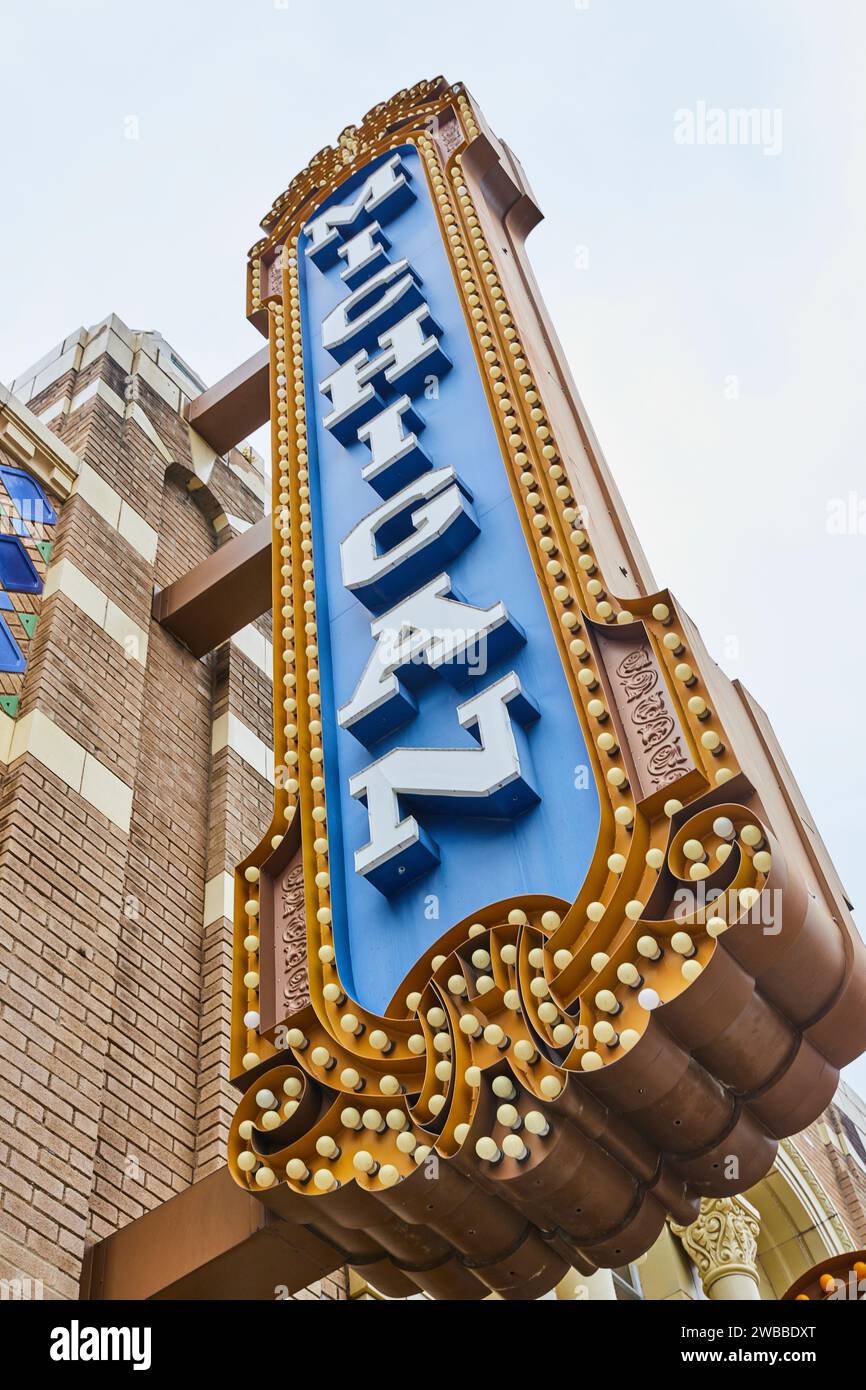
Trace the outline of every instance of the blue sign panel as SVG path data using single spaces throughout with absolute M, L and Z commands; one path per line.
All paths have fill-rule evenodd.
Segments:
M 382 1012 L 413 965 L 449 928 L 495 901 L 535 893 L 573 900 L 581 887 L 595 847 L 600 813 L 586 747 L 514 498 L 491 411 L 418 153 L 410 145 L 386 155 L 343 184 L 307 225 L 298 248 L 309 429 L 310 478 L 334 937 L 340 978 L 361 1006 Z

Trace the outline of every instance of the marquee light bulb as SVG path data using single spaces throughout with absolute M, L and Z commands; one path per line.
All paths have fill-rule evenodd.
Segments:
M 728 924 L 722 917 L 714 916 L 707 920 L 706 928 L 708 935 L 712 938 L 717 938 L 728 929 Z
M 624 911 L 627 918 L 633 922 L 637 922 L 641 917 L 643 913 L 645 905 L 638 900 L 632 900 L 626 904 Z
M 385 1130 L 385 1122 L 381 1113 L 377 1110 L 371 1108 L 364 1111 L 362 1117 L 363 1128 L 379 1133 Z
M 701 862 L 705 859 L 706 855 L 703 845 L 699 840 L 691 839 L 686 841 L 683 847 L 683 853 L 686 859 L 695 862 Z
M 515 1045 L 514 1052 L 517 1059 L 527 1065 L 532 1065 L 537 1059 L 538 1055 L 535 1048 L 529 1040 L 525 1039 L 521 1039 Z
M 549 993 L 549 987 L 543 976 L 536 976 L 530 983 L 530 991 L 536 999 L 544 999 Z
M 545 1137 L 550 1131 L 550 1124 L 546 1117 L 542 1112 L 533 1110 L 527 1113 L 524 1120 L 524 1127 L 527 1132 L 537 1137 Z
M 637 949 L 640 955 L 648 960 L 655 961 L 661 959 L 662 951 L 656 939 L 648 935 L 640 937 L 637 943 Z
M 633 964 L 625 962 L 619 965 L 617 969 L 617 977 L 620 982 L 630 988 L 638 988 L 642 983 L 642 978 L 638 970 Z
M 500 953 L 500 957 L 503 963 L 507 965 L 512 965 L 516 964 L 517 958 L 517 949 L 515 945 L 511 944 L 503 946 Z
M 277 1102 L 275 1095 L 270 1089 L 261 1089 L 256 1094 L 255 1098 L 257 1106 L 263 1110 L 271 1110 L 276 1106 Z
M 388 1051 L 391 1046 L 390 1040 L 387 1034 L 381 1030 L 374 1030 L 370 1035 L 369 1039 L 371 1047 L 378 1051 L 383 1053 Z
M 304 1183 L 308 1181 L 310 1177 L 310 1173 L 305 1163 L 300 1158 L 296 1158 L 289 1161 L 286 1166 L 286 1173 L 288 1178 L 292 1181 L 298 1183 Z
M 608 867 L 613 874 L 620 875 L 623 873 L 626 867 L 626 859 L 622 854 L 614 853 L 607 859 Z
M 334 983 L 328 983 L 323 990 L 323 997 L 327 1002 L 336 1004 L 341 1003 L 345 1000 L 345 996 L 340 986 Z
M 492 1163 L 498 1163 L 501 1157 L 501 1152 L 495 1140 L 489 1136 L 485 1136 L 478 1139 L 475 1146 L 476 1155 L 482 1160 Z
M 257 1156 L 252 1151 L 246 1151 L 239 1154 L 237 1160 L 237 1165 L 240 1171 L 245 1172 L 252 1172 L 255 1168 L 258 1162 Z
M 581 1066 L 584 1071 L 596 1071 L 602 1069 L 604 1065 L 602 1057 L 596 1051 L 586 1051 L 581 1058 Z
M 321 1157 L 333 1159 L 337 1157 L 340 1151 L 334 1139 L 330 1136 L 322 1136 L 317 1139 L 315 1147 L 317 1152 Z
M 492 1089 L 495 1096 L 499 1099 L 505 1101 L 513 1101 L 518 1095 L 517 1089 L 511 1080 L 507 1075 L 501 1075 L 494 1078 L 492 1085 Z
M 359 1131 L 362 1127 L 361 1115 L 357 1109 L 353 1107 L 347 1107 L 342 1110 L 340 1117 L 341 1124 L 344 1128 L 356 1131 Z
M 658 871 L 663 867 L 665 858 L 663 851 L 659 848 L 649 849 L 646 855 L 646 863 L 652 869 Z
M 398 1094 L 401 1089 L 400 1084 L 397 1078 L 391 1075 L 384 1075 L 380 1081 L 380 1089 L 382 1093 L 387 1096 L 393 1096 Z
M 476 981 L 476 989 L 479 994 L 483 995 L 495 988 L 495 981 L 490 975 L 480 975 Z
M 590 902 L 586 909 L 586 916 L 590 922 L 597 923 L 601 921 L 605 913 L 605 907 L 603 903 L 599 902 Z
M 249 1011 L 244 1016 L 244 1025 L 246 1029 L 254 1031 L 259 1027 L 260 1021 L 260 1016 L 258 1012 L 254 1011 Z
M 678 655 L 684 649 L 684 645 L 680 636 L 675 633 L 670 633 L 665 635 L 663 642 L 665 648 L 673 654 Z
M 447 1023 L 447 1015 L 440 1007 L 432 1007 L 427 1014 L 427 1020 L 430 1025 L 435 1028 L 441 1028 Z
M 415 1137 L 411 1132 L 407 1130 L 397 1135 L 396 1142 L 396 1146 L 399 1152 L 408 1155 L 413 1154 L 417 1146 L 417 1141 Z
M 635 1030 L 629 1029 L 623 1031 L 620 1037 L 620 1041 L 621 1045 L 626 1051 L 630 1051 L 637 1043 L 640 1039 L 640 1034 Z
M 652 1012 L 661 1005 L 662 1002 L 660 997 L 656 991 L 650 988 L 647 988 L 642 990 L 638 996 L 638 1002 L 641 1008 L 648 1012 Z
M 685 960 L 681 968 L 681 973 L 684 979 L 690 983 L 697 979 L 699 975 L 703 973 L 703 967 L 698 960 Z
M 348 1090 L 354 1091 L 359 1089 L 361 1085 L 361 1079 L 360 1075 L 356 1069 L 351 1067 L 343 1070 L 340 1075 L 341 1084 Z
M 452 1063 L 447 1060 L 441 1060 L 435 1066 L 434 1071 L 437 1079 L 444 1083 L 449 1082 L 453 1070 Z
M 604 970 L 609 963 L 610 957 L 604 952 L 598 951 L 591 958 L 590 964 L 592 969 L 595 973 L 599 973 Z
M 264 1130 L 271 1131 L 279 1127 L 283 1120 L 277 1110 L 270 1109 L 265 1111 L 261 1117 L 261 1125 Z
M 600 735 L 597 740 L 597 745 L 600 751 L 606 753 L 613 753 L 617 748 L 616 740 L 611 733 L 605 732 Z
M 542 1079 L 539 1089 L 544 1097 L 551 1100 L 558 1098 L 562 1093 L 564 1089 L 563 1083 L 556 1075 L 548 1075 Z
M 587 709 L 590 716 L 601 722 L 607 717 L 607 711 L 603 702 L 598 699 L 593 699 L 588 704 Z
M 479 949 L 474 951 L 471 958 L 473 966 L 477 969 L 481 970 L 485 970 L 490 966 L 491 960 L 489 953 L 485 950 Z
M 535 948 L 529 952 L 528 959 L 529 963 L 534 969 L 539 970 L 543 967 L 544 959 L 544 954 L 542 948 Z
M 371 1153 L 365 1150 L 359 1150 L 353 1157 L 353 1166 L 358 1173 L 366 1174 L 370 1174 L 376 1166 L 376 1161 Z
M 461 1032 L 469 1036 L 473 1037 L 478 1035 L 481 1027 L 475 1015 L 468 1013 L 461 1016 L 459 1023 L 459 1028 Z
M 508 915 L 508 924 L 514 926 L 524 926 L 528 925 L 528 919 L 526 913 L 520 909 L 512 909 Z
M 610 1023 L 606 1021 L 600 1021 L 593 1026 L 593 1036 L 596 1041 L 609 1045 L 613 1043 L 617 1037 L 616 1031 Z
M 674 951 L 683 956 L 690 957 L 695 954 L 695 948 L 693 940 L 689 934 L 683 931 L 674 933 L 671 939 L 671 945 Z
M 594 1002 L 597 1008 L 604 1012 L 614 1015 L 619 1012 L 620 1008 L 616 997 L 611 990 L 603 989 L 596 993 Z
M 287 1045 L 296 1050 L 304 1050 L 308 1044 L 308 1041 L 301 1029 L 290 1029 L 286 1036 Z
M 516 1135 L 512 1134 L 507 1136 L 503 1139 L 502 1150 L 505 1155 L 515 1161 L 520 1162 L 529 1157 L 529 1151 L 520 1137 Z
M 728 843 L 723 843 L 716 849 L 716 859 L 719 865 L 726 863 L 732 852 L 733 848 L 732 844 Z
M 701 881 L 710 876 L 710 870 L 707 864 L 702 863 L 700 864 L 692 864 L 689 869 L 689 876 L 692 881 Z
M 501 1047 L 506 1041 L 506 1037 L 501 1027 L 496 1024 L 490 1024 L 484 1030 L 484 1038 L 485 1042 L 494 1047 Z
M 259 936 L 251 935 L 246 937 L 244 943 L 244 948 L 249 954 L 253 954 L 257 952 L 259 948 Z
M 405 1003 L 408 1010 L 412 1013 L 416 1012 L 420 1005 L 422 997 L 419 992 L 413 991 L 406 996 Z
M 486 934 L 487 929 L 482 923 L 475 923 L 469 928 L 468 935 L 469 939 L 473 939 Z
M 445 964 L 446 958 L 445 956 L 440 954 L 433 957 L 431 964 L 434 975 Z
M 414 1161 L 418 1164 L 425 1162 L 432 1152 L 432 1147 L 427 1145 L 420 1145 L 416 1147 L 413 1155 Z
M 269 1188 L 275 1184 L 276 1180 L 276 1175 L 270 1167 L 263 1166 L 255 1173 L 255 1181 L 258 1186 L 263 1189 Z
M 238 1132 L 240 1138 L 248 1143 L 252 1138 L 254 1127 L 252 1121 L 248 1120 L 240 1122 Z
M 461 996 L 467 993 L 467 986 L 465 978 L 461 975 L 452 975 L 448 981 L 448 989 L 450 993 L 457 996 Z
M 519 1012 L 520 1008 L 520 996 L 517 990 L 512 989 L 505 992 L 503 998 L 504 1006 L 513 1012 Z
M 538 1016 L 540 1021 L 548 1025 L 555 1023 L 559 1020 L 559 1011 L 555 1004 L 550 1001 L 546 1001 L 539 1006 L 538 1011 Z
M 389 1188 L 400 1182 L 400 1174 L 398 1170 L 394 1165 L 386 1164 L 380 1170 L 378 1176 L 382 1185 Z
M 756 826 L 751 824 L 744 827 L 740 833 L 740 837 L 743 843 L 749 847 L 754 848 L 758 848 L 762 843 L 764 838 L 761 830 Z
M 441 1054 L 450 1052 L 451 1048 L 451 1038 L 449 1033 L 445 1032 L 438 1032 L 434 1038 L 434 1047 L 435 1051 Z
M 362 1030 L 362 1026 L 359 1019 L 353 1013 L 348 1013 L 343 1015 L 340 1021 L 340 1027 L 345 1032 L 354 1035 L 358 1035 Z
M 719 817 L 713 821 L 713 831 L 721 840 L 729 840 L 735 837 L 736 832 L 733 822 L 727 817 Z
M 260 1060 L 259 1055 L 254 1052 L 249 1052 L 244 1055 L 242 1063 L 245 1071 L 249 1071 L 253 1069 L 259 1064 Z
M 257 990 L 259 985 L 259 972 L 251 971 L 245 974 L 244 979 L 244 985 L 249 990 Z
M 760 891 L 753 887 L 749 887 L 741 889 L 738 896 L 740 904 L 744 911 L 749 912 L 759 901 L 761 896 Z
M 397 1109 L 392 1109 L 386 1113 L 386 1123 L 389 1129 L 399 1132 L 407 1128 L 409 1121 L 404 1111 Z
M 314 1065 L 320 1068 L 328 1068 L 332 1063 L 332 1059 L 327 1049 L 323 1047 L 316 1047 L 311 1054 L 311 1060 Z
M 664 623 L 669 622 L 671 615 L 670 610 L 667 604 L 659 603 L 654 606 L 652 610 L 653 617 L 658 621 Z
M 566 969 L 573 959 L 572 952 L 564 948 L 557 951 L 554 956 L 554 964 L 557 970 L 562 971 Z
M 482 1073 L 479 1067 L 475 1065 L 471 1065 L 464 1071 L 464 1079 L 466 1083 L 471 1089 L 475 1089 L 480 1086 Z
M 616 808 L 615 814 L 616 823 L 628 830 L 632 827 L 635 819 L 634 813 L 630 807 L 624 806 Z
M 769 874 L 772 864 L 772 858 L 769 852 L 762 850 L 754 854 L 753 859 L 753 864 L 756 871 L 762 874 Z
M 419 1056 L 426 1052 L 426 1038 L 421 1034 L 414 1034 L 409 1037 L 407 1044 L 408 1050 L 414 1055 Z
M 550 910 L 543 914 L 541 920 L 541 924 L 544 929 L 549 932 L 554 932 L 560 927 L 562 919 L 557 912 Z

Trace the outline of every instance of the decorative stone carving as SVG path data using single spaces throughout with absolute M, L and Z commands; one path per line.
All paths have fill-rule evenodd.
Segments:
M 758 1272 L 756 1266 L 757 1242 L 760 1231 L 760 1217 L 758 1212 L 742 1195 L 731 1198 L 702 1199 L 700 1216 L 688 1228 L 672 1222 L 671 1227 L 700 1273 L 704 1289 L 708 1297 L 719 1297 L 710 1291 L 721 1280 L 734 1278 L 754 1282 L 755 1292 L 726 1293 L 728 1297 L 757 1297 Z

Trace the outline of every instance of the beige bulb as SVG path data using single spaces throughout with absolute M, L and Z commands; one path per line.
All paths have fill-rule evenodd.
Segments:
M 597 1052 L 593 1051 L 586 1051 L 581 1058 L 581 1066 L 584 1071 L 594 1071 L 602 1069 L 604 1065 L 603 1060 Z
M 572 952 L 564 948 L 557 951 L 554 956 L 554 964 L 557 970 L 561 971 L 566 969 L 573 959 Z
M 484 1161 L 491 1162 L 497 1162 L 501 1156 L 500 1150 L 494 1139 L 489 1136 L 485 1136 L 478 1139 L 475 1146 L 477 1156 Z
M 630 988 L 637 988 L 642 982 L 642 978 L 636 967 L 632 963 L 623 962 L 617 969 L 617 977 L 620 982 Z
M 610 958 L 605 952 L 596 952 L 591 958 L 590 964 L 592 969 L 595 973 L 599 973 L 604 970 L 609 963 Z

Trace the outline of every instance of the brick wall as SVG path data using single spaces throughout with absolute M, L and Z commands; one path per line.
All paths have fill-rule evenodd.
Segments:
M 148 354 L 153 350 L 114 321 L 113 330 L 126 347 L 95 355 L 85 336 L 74 367 L 28 395 L 28 405 L 78 456 L 84 468 L 77 488 L 63 506 L 50 565 L 61 566 L 34 637 L 8 764 L 0 769 L 0 979 L 2 990 L 0 1093 L 0 1278 L 42 1280 L 46 1297 L 75 1298 L 85 1243 L 99 1239 L 220 1166 L 236 1096 L 227 1083 L 230 994 L 230 925 L 222 913 L 221 880 L 259 839 L 272 811 L 272 782 L 229 740 L 213 755 L 214 724 L 229 713 L 264 745 L 272 745 L 271 688 L 266 661 L 253 661 L 234 641 L 200 662 L 149 620 L 153 589 L 180 576 L 233 534 L 228 518 L 253 523 L 262 513 L 260 493 L 244 459 L 213 460 L 209 474 L 195 475 L 181 393 Z M 346 1281 L 335 1276 L 306 1295 L 324 1299 L 346 1298 Z M 255 625 L 262 648 L 271 635 L 269 614 Z

